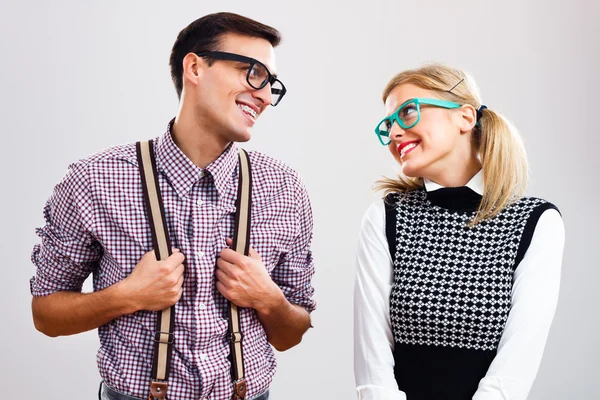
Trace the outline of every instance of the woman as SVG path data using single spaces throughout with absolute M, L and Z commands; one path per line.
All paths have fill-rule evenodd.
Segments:
M 377 137 L 402 167 L 399 178 L 379 181 L 379 188 L 385 190 L 385 197 L 367 210 L 362 223 L 358 252 L 355 294 L 355 375 L 360 399 L 464 400 L 526 399 L 538 369 L 557 301 L 564 236 L 562 219 L 556 207 L 541 199 L 522 196 L 527 182 L 527 163 L 524 148 L 517 132 L 501 115 L 483 105 L 474 82 L 463 71 L 435 64 L 400 73 L 390 81 L 383 93 L 386 116 L 376 127 Z

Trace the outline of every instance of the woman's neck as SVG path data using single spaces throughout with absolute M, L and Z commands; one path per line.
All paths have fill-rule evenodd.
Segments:
M 431 173 L 427 174 L 423 178 L 434 182 L 444 187 L 459 187 L 464 186 L 480 171 L 482 167 L 481 163 L 477 157 L 470 157 L 467 162 L 453 163 L 455 166 L 442 166 Z

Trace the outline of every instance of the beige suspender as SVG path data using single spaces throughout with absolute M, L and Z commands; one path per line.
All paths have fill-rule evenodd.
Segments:
M 163 205 L 158 182 L 158 178 L 152 140 L 136 143 L 137 155 L 148 218 L 151 226 L 153 245 L 157 260 L 164 260 L 172 254 Z M 157 328 L 155 334 L 154 356 L 150 384 L 150 392 L 148 400 L 165 400 L 167 392 L 173 342 L 174 338 L 173 331 L 175 307 L 173 306 L 159 312 L 157 318 Z M 237 252 L 245 255 L 249 255 L 249 243 L 251 208 L 251 174 L 248 156 L 244 150 L 240 149 L 239 154 L 239 177 L 236 204 L 235 229 L 232 248 Z M 229 312 L 229 332 L 231 345 L 233 385 L 233 400 L 244 400 L 246 393 L 242 347 L 242 338 L 239 311 L 235 304 L 230 303 Z
M 251 173 L 248 155 L 244 150 L 240 150 L 239 155 L 239 179 L 236 203 L 235 230 L 232 247 L 237 252 L 245 255 L 249 255 L 250 218 L 251 220 Z M 231 345 L 232 365 L 232 373 L 234 381 L 234 387 L 233 400 L 244 400 L 246 393 L 246 385 L 243 361 L 242 342 L 243 337 L 241 332 L 239 311 L 237 306 L 230 302 L 229 315 L 229 329 Z

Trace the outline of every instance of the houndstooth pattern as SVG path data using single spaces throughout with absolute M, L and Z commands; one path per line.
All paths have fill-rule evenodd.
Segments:
M 397 343 L 434 346 L 446 346 L 482 350 L 496 350 L 510 310 L 514 264 L 522 234 L 530 213 L 545 200 L 534 198 L 523 198 L 509 206 L 492 219 L 486 220 L 471 228 L 467 226 L 475 212 L 454 212 L 429 203 L 426 190 L 416 190 L 396 198 L 396 238 L 394 260 L 394 280 L 390 302 L 390 312 L 394 338 Z
M 215 287 L 215 266 L 217 256 L 226 245 L 225 239 L 233 235 L 238 171 L 238 149 L 234 143 L 216 160 L 204 169 L 196 167 L 173 142 L 170 129 L 154 141 L 159 181 L 168 229 L 173 246 L 180 249 L 185 256 L 184 289 L 181 300 L 177 303 L 174 330 L 175 337 L 168 396 L 169 400 L 210 399 L 230 399 L 232 394 L 232 382 L 227 335 L 227 302 Z M 93 274 L 95 291 L 111 286 L 129 275 L 144 253 L 152 249 L 152 237 L 143 201 L 142 190 L 134 143 L 106 150 L 71 165 L 67 174 L 56 187 L 44 210 L 46 225 L 37 230 L 42 242 L 35 246 L 31 257 L 38 270 L 30 282 L 33 296 L 44 296 L 61 290 L 79 291 L 88 275 Z M 311 281 L 314 269 L 310 244 L 312 237 L 312 215 L 307 192 L 298 174 L 282 163 L 256 152 L 249 152 L 253 179 L 251 232 L 250 243 L 260 255 L 266 267 L 289 301 L 312 311 L 315 306 Z M 146 399 L 148 392 L 157 312 L 139 311 L 118 318 L 98 328 L 100 343 L 97 360 L 101 376 L 116 391 Z M 243 336 L 243 348 L 249 398 L 267 391 L 275 371 L 276 361 L 263 328 L 253 309 L 240 309 Z

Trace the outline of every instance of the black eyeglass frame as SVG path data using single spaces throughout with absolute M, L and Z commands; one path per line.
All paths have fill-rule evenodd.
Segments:
M 272 107 L 280 103 L 287 91 L 285 86 L 282 81 L 277 78 L 276 76 L 272 75 L 268 68 L 261 62 L 253 58 L 232 53 L 216 51 L 205 51 L 207 52 L 194 53 L 200 57 L 208 57 L 217 60 L 233 61 L 237 62 L 248 63 L 249 67 L 246 76 L 246 80 L 250 87 L 257 90 L 264 88 L 267 84 L 271 84 L 271 93 L 278 96 L 276 103 L 271 103 Z M 255 64 L 258 64 L 264 68 L 268 75 L 268 77 L 257 87 L 250 82 L 250 74 Z M 272 87 L 275 82 L 279 82 L 281 85 L 281 89 L 275 88 Z

